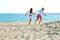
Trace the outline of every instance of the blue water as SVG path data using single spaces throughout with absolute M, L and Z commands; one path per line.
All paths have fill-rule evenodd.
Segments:
M 0 22 L 28 22 L 29 20 L 29 15 L 24 16 L 26 15 L 24 14 L 7 14 L 3 13 L 2 15 L 0 12 Z M 49 13 L 45 14 L 48 16 L 44 16 L 44 14 L 42 18 L 43 20 L 44 21 L 60 21 L 60 14 L 58 13 L 50 13 L 48 14 Z M 32 21 L 35 21 L 36 19 L 36 15 L 37 14 L 33 15 Z

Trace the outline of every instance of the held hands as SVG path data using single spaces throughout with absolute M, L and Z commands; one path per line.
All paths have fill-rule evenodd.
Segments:
M 35 13 L 37 12 L 33 13 L 33 15 L 37 14 Z
M 34 15 L 36 14 L 32 12 L 33 16 Z

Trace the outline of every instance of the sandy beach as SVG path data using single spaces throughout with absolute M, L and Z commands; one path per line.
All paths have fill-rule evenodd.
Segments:
M 60 40 L 60 21 L 56 21 L 52 22 L 47 22 L 46 24 L 46 22 L 42 24 L 38 25 L 32 25 L 34 24 L 28 25 L 28 23 L 24 22 L 0 22 L 0 40 Z

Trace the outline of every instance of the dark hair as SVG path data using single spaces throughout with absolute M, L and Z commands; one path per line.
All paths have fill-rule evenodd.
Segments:
M 30 10 L 30 14 L 31 14 L 33 9 L 31 7 Z
M 45 10 L 43 7 L 42 10 Z

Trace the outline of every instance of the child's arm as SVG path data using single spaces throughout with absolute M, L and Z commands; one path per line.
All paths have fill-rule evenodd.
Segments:
M 33 15 L 35 14 L 37 13 L 33 13 Z
M 35 14 L 37 13 L 36 11 Z
M 44 13 L 42 14 L 46 16 L 46 14 Z
M 26 15 L 30 12 L 28 10 L 25 15 Z
M 38 12 L 36 11 L 34 14 L 36 14 Z
M 45 16 L 47 15 L 43 12 L 45 11 L 42 11 L 44 16 Z

